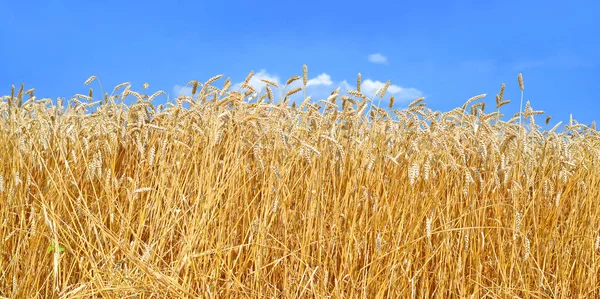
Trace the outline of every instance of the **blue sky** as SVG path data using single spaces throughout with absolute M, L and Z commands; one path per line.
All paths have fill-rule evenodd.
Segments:
M 309 90 L 318 99 L 340 86 L 354 89 L 357 73 L 361 72 L 364 83 L 363 90 L 372 91 L 385 81 L 391 80 L 399 108 L 422 94 L 431 109 L 446 111 L 461 105 L 471 96 L 487 92 L 488 113 L 495 105 L 494 96 L 504 81 L 507 85 L 505 99 L 513 100 L 502 112 L 511 115 L 519 110 L 519 91 L 516 75 L 523 73 L 525 84 L 525 100 L 529 100 L 535 110 L 543 110 L 554 117 L 551 123 L 568 122 L 570 112 L 581 123 L 588 124 L 600 117 L 600 104 L 595 86 L 600 86 L 600 20 L 597 16 L 600 6 L 597 1 L 320 1 L 165 1 L 12 1 L 0 0 L 0 35 L 2 42 L 0 53 L 0 93 L 9 94 L 11 84 L 25 83 L 27 88 L 36 87 L 36 97 L 70 97 L 74 94 L 88 92 L 83 83 L 90 75 L 97 75 L 108 92 L 117 84 L 128 81 L 139 91 L 144 82 L 150 83 L 150 93 L 161 88 L 172 95 L 190 80 L 204 81 L 218 73 L 231 78 L 234 83 L 242 81 L 251 69 L 259 76 L 284 81 L 294 75 L 301 75 L 302 65 L 307 63 L 313 84 Z M 536 123 L 543 124 L 544 118 L 539 116 Z

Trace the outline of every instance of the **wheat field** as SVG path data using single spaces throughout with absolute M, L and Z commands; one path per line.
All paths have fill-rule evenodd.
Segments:
M 152 104 L 166 93 L 146 94 L 148 85 L 135 92 L 129 82 L 117 86 L 109 95 L 94 75 L 84 82 L 90 92 L 55 101 L 35 98 L 35 89 L 15 88 L 0 100 L 0 212 L 1 216 L 0 297 L 5 298 L 600 298 L 600 140 L 594 124 L 588 127 L 572 119 L 548 129 L 549 118 L 526 102 L 523 109 L 523 77 L 518 75 L 522 112 L 503 121 L 504 83 L 495 98 L 495 105 L 486 106 L 483 94 L 471 98 L 462 106 L 447 112 L 432 111 L 420 97 L 401 110 L 393 110 L 395 99 L 386 97 L 388 82 L 372 99 L 360 91 L 360 74 L 356 89 L 342 95 L 338 88 L 326 99 L 311 99 L 306 96 L 307 66 L 300 76 L 290 77 L 285 86 L 266 80 L 267 88 L 258 91 L 248 84 L 252 71 L 239 90 L 231 90 L 231 80 L 218 75 L 204 82 L 189 81 L 193 96 L 181 96 L 163 106 Z M 137 98 L 136 104 L 124 105 L 125 97 Z M 292 95 L 305 97 L 304 102 L 291 101 Z

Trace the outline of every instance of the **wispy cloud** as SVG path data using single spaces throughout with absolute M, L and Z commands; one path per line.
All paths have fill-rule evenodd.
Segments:
M 546 64 L 543 60 L 525 60 L 527 61 L 522 61 L 512 64 L 512 69 L 515 71 L 520 71 L 528 69 L 532 69 L 542 67 Z
M 563 69 L 572 69 L 593 67 L 595 64 L 588 60 L 578 56 L 569 54 L 565 54 L 563 53 L 550 56 L 540 59 L 525 59 L 521 61 L 518 61 L 512 64 L 512 69 L 516 71 L 520 71 L 530 69 L 546 68 Z
M 185 96 L 191 96 L 192 92 L 192 88 L 188 86 L 189 87 L 185 87 L 181 85 L 175 85 L 173 88 L 173 95 L 174 97 Z
M 345 93 L 351 90 L 356 89 L 345 80 L 343 80 L 338 84 L 336 88 L 339 87 L 341 93 Z
M 463 70 L 464 71 L 472 73 L 487 73 L 495 71 L 497 67 L 497 62 L 493 59 L 488 59 L 486 60 L 474 60 L 464 61 L 460 63 L 459 68 Z
M 368 60 L 373 63 L 380 64 L 387 64 L 388 62 L 388 58 L 380 53 L 374 53 L 376 54 L 371 54 L 368 56 Z

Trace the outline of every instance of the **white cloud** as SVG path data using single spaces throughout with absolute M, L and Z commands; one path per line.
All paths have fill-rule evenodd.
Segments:
M 274 82 L 281 86 L 281 84 L 277 75 L 269 74 L 266 70 L 262 69 L 259 72 L 255 73 L 249 81 L 248 84 L 253 87 L 256 91 L 260 93 L 260 91 L 268 84 L 262 81 L 261 80 L 261 79 L 265 79 Z M 242 82 L 240 82 L 235 84 L 229 89 L 236 92 L 241 86 Z
M 261 79 L 269 80 L 274 82 L 281 86 L 278 75 L 269 74 L 266 70 L 262 69 L 259 72 L 255 73 L 249 81 L 248 84 L 254 88 L 257 92 L 261 92 L 261 90 L 267 85 Z M 174 96 L 177 97 L 183 94 L 183 95 L 187 96 L 191 96 L 192 87 L 188 86 L 186 87 L 179 85 L 174 85 L 173 90 Z M 231 91 L 237 91 L 240 89 L 242 82 L 240 82 L 232 85 L 229 89 Z
M 393 95 L 398 102 L 405 101 L 411 101 L 424 95 L 423 93 L 417 89 L 413 88 L 405 88 L 391 83 L 386 92 L 386 95 Z M 361 92 L 367 96 L 371 97 L 375 97 L 376 91 L 386 84 L 384 82 L 378 81 L 374 81 L 370 79 L 365 79 L 361 84 Z
M 338 82 L 331 82 L 331 84 L 317 86 L 313 85 L 307 87 L 307 96 L 311 96 L 313 101 L 325 99 L 329 96 L 331 92 L 339 87 L 341 96 L 351 90 L 356 90 L 356 85 L 351 85 L 346 79 Z M 391 83 L 386 92 L 386 97 L 394 96 L 397 103 L 409 102 L 423 96 L 423 92 L 415 88 L 406 88 Z M 361 92 L 371 99 L 375 100 L 375 94 L 377 90 L 385 85 L 385 82 L 369 79 L 365 79 L 361 84 Z M 296 100 L 302 100 L 302 93 L 298 93 L 299 98 L 293 97 Z
M 188 86 L 186 87 L 179 85 L 175 85 L 173 88 L 173 93 L 174 97 L 185 96 L 191 96 L 192 94 L 192 87 Z
M 368 56 L 368 60 L 371 62 L 379 64 L 386 64 L 387 62 L 387 57 L 384 56 L 380 53 L 376 53 Z
M 280 96 L 279 92 L 282 92 L 285 85 L 285 80 L 282 82 L 278 76 L 269 73 L 264 69 L 254 74 L 248 83 L 260 93 L 261 91 L 266 85 L 261 79 L 266 79 L 274 82 L 278 84 L 280 88 L 273 88 L 274 95 L 276 103 L 279 100 Z M 324 94 L 326 87 L 333 84 L 330 75 L 323 73 L 311 79 L 310 77 L 307 83 L 307 96 L 312 96 L 315 100 L 315 96 Z M 287 87 L 286 91 L 288 91 L 298 87 L 302 87 L 302 79 L 294 81 L 291 85 Z M 303 93 L 299 92 L 290 97 L 295 101 L 302 101 Z M 232 85 L 231 90 L 238 90 L 241 86 L 241 82 Z M 329 94 L 331 90 L 326 93 Z
M 313 101 L 325 99 L 330 95 L 333 90 L 340 88 L 340 94 L 346 94 L 348 91 L 357 89 L 355 85 L 351 85 L 347 80 L 337 81 L 333 81 L 330 75 L 326 73 L 322 73 L 317 76 L 309 79 L 307 83 L 306 95 L 311 97 Z M 279 76 L 270 73 L 263 69 L 253 75 L 249 82 L 249 84 L 260 93 L 266 85 L 261 79 L 266 79 L 277 83 L 281 89 L 273 88 L 275 100 L 278 103 L 280 96 L 279 92 L 285 87 L 285 82 L 280 81 Z M 393 95 L 398 103 L 411 101 L 419 97 L 424 96 L 422 92 L 414 88 L 407 88 L 392 84 L 387 89 L 386 96 Z M 370 79 L 366 79 L 361 84 L 361 92 L 375 101 L 375 92 L 380 88 L 385 85 L 385 82 Z M 183 92 L 184 95 L 191 95 L 191 87 L 186 87 L 179 85 L 175 85 L 173 89 L 174 94 L 177 98 Z M 303 102 L 303 93 L 302 91 L 295 94 L 291 97 L 294 102 Z M 297 87 L 302 87 L 302 79 L 296 81 L 286 88 L 286 92 Z M 232 85 L 229 90 L 236 91 L 241 87 L 242 81 Z
M 328 74 L 324 73 L 323 73 L 312 79 L 308 79 L 307 86 L 321 85 L 325 85 L 328 86 L 332 84 L 331 78 Z
M 340 87 L 340 93 L 346 93 L 351 90 L 355 89 L 354 87 L 349 84 L 346 80 L 342 80 L 344 81 L 340 82 L 338 86 Z

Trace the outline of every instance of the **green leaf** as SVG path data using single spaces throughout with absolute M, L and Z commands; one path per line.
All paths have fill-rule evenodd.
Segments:
M 55 246 L 54 242 L 51 242 L 51 245 L 48 247 L 47 252 L 48 253 L 50 253 L 55 250 Z M 67 249 L 63 246 L 59 246 L 59 251 L 61 252 L 63 252 Z

